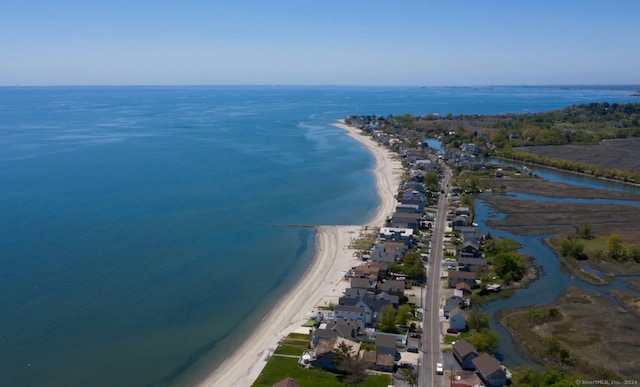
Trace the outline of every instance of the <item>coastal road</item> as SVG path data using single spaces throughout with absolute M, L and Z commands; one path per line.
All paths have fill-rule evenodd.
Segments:
M 444 176 L 441 185 L 443 191 L 439 195 L 438 206 L 434 229 L 431 238 L 431 245 L 429 261 L 427 271 L 427 282 L 425 298 L 423 303 L 424 307 L 422 345 L 423 354 L 422 363 L 419 367 L 419 386 L 444 386 L 443 376 L 435 374 L 436 363 L 441 362 L 441 353 L 440 344 L 441 328 L 439 312 L 439 299 L 440 277 L 443 261 L 444 232 L 446 225 L 448 206 L 448 197 L 451 174 L 449 169 L 445 168 Z

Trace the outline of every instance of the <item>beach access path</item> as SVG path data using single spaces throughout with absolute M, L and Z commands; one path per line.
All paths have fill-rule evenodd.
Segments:
M 401 162 L 395 154 L 357 129 L 340 122 L 333 125 L 347 131 L 348 135 L 362 144 L 374 156 L 375 162 L 374 175 L 380 203 L 375 215 L 365 225 L 341 226 L 317 226 L 316 251 L 311 265 L 295 285 L 274 307 L 264 318 L 261 323 L 227 359 L 198 385 L 205 386 L 237 386 L 241 387 L 250 386 L 257 378 L 266 364 L 270 348 L 275 349 L 280 341 L 290 333 L 298 329 L 316 313 L 318 307 L 337 302 L 343 291 L 350 284 L 344 278 L 346 271 L 360 263 L 350 246 L 353 239 L 358 238 L 366 228 L 382 227 L 387 217 L 393 213 L 397 202 L 396 197 L 404 170 Z

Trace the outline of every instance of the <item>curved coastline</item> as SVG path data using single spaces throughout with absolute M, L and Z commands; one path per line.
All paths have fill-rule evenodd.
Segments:
M 303 323 L 316 313 L 316 308 L 336 301 L 348 284 L 344 277 L 344 273 L 359 262 L 350 246 L 352 240 L 360 235 L 366 227 L 380 227 L 395 208 L 396 202 L 395 196 L 400 183 L 403 167 L 401 163 L 389 150 L 355 128 L 346 125 L 341 121 L 332 125 L 347 131 L 348 135 L 362 144 L 374 156 L 375 162 L 374 174 L 377 192 L 380 203 L 374 216 L 363 225 L 338 226 L 317 226 L 315 255 L 309 267 L 297 282 L 263 319 L 261 323 L 227 359 L 202 381 L 197 385 L 202 386 L 250 386 L 257 378 L 266 364 L 270 348 L 276 348 L 279 341 L 290 333 L 300 328 Z

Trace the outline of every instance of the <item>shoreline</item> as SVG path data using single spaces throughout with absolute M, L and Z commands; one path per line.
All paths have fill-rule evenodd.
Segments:
M 362 225 L 338 226 L 316 226 L 315 255 L 310 265 L 298 281 L 270 311 L 262 321 L 230 355 L 226 360 L 196 385 L 201 386 L 250 386 L 257 378 L 266 364 L 270 349 L 275 349 L 281 339 L 300 328 L 311 316 L 316 314 L 317 307 L 335 303 L 349 283 L 344 278 L 345 272 L 361 261 L 354 256 L 355 249 L 348 248 L 354 238 L 358 238 L 365 228 L 382 226 L 387 216 L 392 214 L 397 202 L 395 197 L 401 181 L 401 175 L 404 170 L 401 162 L 386 148 L 369 137 L 364 135 L 356 128 L 347 126 L 342 120 L 332 125 L 346 131 L 349 136 L 363 145 L 375 158 L 375 166 L 372 172 L 374 176 L 376 189 L 380 202 L 376 211 L 371 219 Z

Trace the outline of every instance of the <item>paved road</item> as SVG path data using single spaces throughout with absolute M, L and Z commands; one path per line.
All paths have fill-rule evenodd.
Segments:
M 431 248 L 427 272 L 427 283 L 424 304 L 424 314 L 422 344 L 422 348 L 424 352 L 419 370 L 419 385 L 424 387 L 435 386 L 440 387 L 444 385 L 443 376 L 435 374 L 435 366 L 437 362 L 441 362 L 441 354 L 440 343 L 441 325 L 439 319 L 439 301 L 440 273 L 442 268 L 444 232 L 447 218 L 449 185 L 451 176 L 450 171 L 446 168 L 442 184 L 445 193 L 440 193 L 434 230 L 431 239 Z

